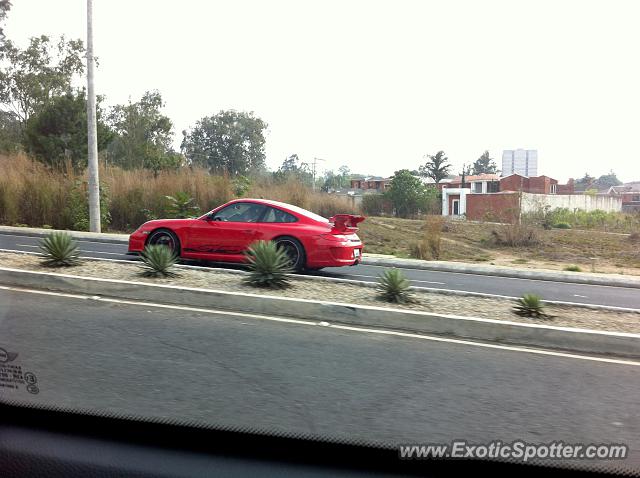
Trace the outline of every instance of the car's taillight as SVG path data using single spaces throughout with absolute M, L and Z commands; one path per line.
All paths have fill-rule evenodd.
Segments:
M 347 237 L 341 234 L 325 234 L 321 235 L 321 237 L 326 240 L 340 242 L 346 241 Z

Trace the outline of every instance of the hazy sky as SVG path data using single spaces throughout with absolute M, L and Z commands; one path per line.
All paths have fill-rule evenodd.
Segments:
M 503 149 L 530 148 L 539 150 L 539 172 L 562 180 L 588 173 L 598 176 L 613 168 L 624 181 L 640 180 L 640 61 L 640 1 L 604 1 L 478 1 L 231 0 L 225 1 L 95 0 L 94 21 L 96 54 L 100 62 L 96 80 L 98 93 L 106 95 L 108 105 L 138 99 L 145 90 L 158 89 L 166 102 L 166 112 L 173 120 L 178 145 L 181 130 L 193 126 L 197 119 L 224 109 L 251 110 L 268 122 L 267 163 L 276 168 L 288 154 L 297 153 L 304 161 L 323 157 L 331 169 L 347 163 L 353 172 L 388 175 L 401 168 L 417 169 L 425 154 L 444 150 L 458 170 L 488 149 L 499 165 Z M 85 0 L 13 0 L 6 27 L 7 36 L 23 46 L 31 35 L 47 34 L 86 38 Z

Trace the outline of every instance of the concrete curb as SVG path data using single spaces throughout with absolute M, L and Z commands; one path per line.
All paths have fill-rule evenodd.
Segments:
M 367 327 L 381 328 L 482 341 L 557 349 L 574 352 L 635 358 L 640 358 L 640 334 L 620 333 L 539 325 L 530 325 L 512 322 L 420 312 L 378 307 L 265 296 L 134 282 L 82 277 L 53 273 L 44 273 L 5 268 L 0 268 L 0 284 L 29 288 L 53 290 L 71 293 L 198 307 L 276 316 L 282 316 Z
M 464 291 L 416 286 L 410 286 L 411 290 L 420 292 L 451 296 L 484 298 L 510 300 L 517 300 L 519 297 L 477 292 Z M 543 300 L 542 303 L 564 307 L 578 307 L 593 310 L 602 310 L 614 312 L 621 312 L 640 313 L 640 309 L 605 305 L 570 302 L 565 301 Z M 351 279 L 297 274 L 290 274 L 294 280 L 311 281 L 321 281 L 332 283 L 344 283 L 374 289 L 378 287 L 378 283 Z M 197 266 L 185 264 L 175 264 L 175 267 L 179 269 L 196 270 L 206 272 L 220 272 L 239 275 L 243 275 L 249 272 L 239 269 L 223 268 L 204 266 Z M 136 264 L 140 262 L 133 260 L 111 259 L 81 256 L 82 259 L 89 261 L 122 263 L 125 264 Z M 41 253 L 29 251 L 18 251 L 3 249 L 0 248 L 0 252 L 16 254 L 41 256 Z
M 0 226 L 0 234 L 9 235 L 19 235 L 33 237 L 43 237 L 53 232 L 64 232 L 79 240 L 107 243 L 128 244 L 128 240 L 129 236 L 125 234 L 119 234 L 97 233 L 77 231 L 22 227 L 4 226 Z
M 517 269 L 495 266 L 481 266 L 470 264 L 447 262 L 427 261 L 415 259 L 402 259 L 370 258 L 365 254 L 362 261 L 363 265 L 390 267 L 470 274 L 485 275 L 534 280 L 620 287 L 635 288 L 640 288 L 640 279 L 611 275 L 598 275 L 576 272 L 550 271 Z
M 496 266 L 485 266 L 462 263 L 381 257 L 368 257 L 366 251 L 361 264 L 366 265 L 447 272 L 505 277 L 523 279 L 594 285 L 634 288 L 640 288 L 640 279 L 636 278 L 611 275 L 600 275 L 576 272 L 551 271 L 518 269 Z M 74 231 L 56 231 L 67 233 L 79 240 L 108 243 L 128 244 L 128 235 L 120 234 L 95 233 Z M 21 235 L 33 237 L 42 237 L 57 230 L 6 226 L 0 226 L 0 234 L 11 235 Z

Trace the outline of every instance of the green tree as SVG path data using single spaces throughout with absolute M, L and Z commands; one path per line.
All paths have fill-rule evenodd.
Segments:
M 427 155 L 427 162 L 418 169 L 421 176 L 432 178 L 437 185 L 441 180 L 446 178 L 449 174 L 451 167 L 447 157 L 445 155 L 444 151 L 440 151 L 433 155 Z
M 409 170 L 405 169 L 396 171 L 390 182 L 389 188 L 385 193 L 385 197 L 389 199 L 395 211 L 396 216 L 405 218 L 416 215 L 421 209 L 420 207 L 424 202 L 427 189 L 417 177 L 413 176 Z
M 20 123 L 17 117 L 14 113 L 7 111 L 0 111 L 0 152 L 4 153 L 17 152 L 21 147 L 22 139 Z
M 17 47 L 9 40 L 4 41 L 0 48 L 0 104 L 5 111 L 10 111 L 16 115 L 22 125 L 26 124 L 30 116 L 40 111 L 55 98 L 70 91 L 73 77 L 84 72 L 84 66 L 83 57 L 85 49 L 81 40 L 67 40 L 62 36 L 55 45 L 46 35 L 31 38 L 29 45 L 26 49 L 22 50 Z
M 619 180 L 612 169 L 608 174 L 602 175 L 595 181 L 594 185 L 600 190 L 607 189 L 613 186 L 617 186 L 622 184 L 622 181 Z
M 127 169 L 145 168 L 157 171 L 163 169 L 176 169 L 182 164 L 182 156 L 172 150 L 173 125 L 170 119 L 161 113 L 161 109 L 164 105 L 161 95 L 158 91 L 150 91 L 145 93 L 139 101 L 113 107 L 109 115 L 109 123 L 117 135 L 109 146 L 108 151 L 109 159 L 115 164 Z
M 342 165 L 338 170 L 340 178 L 340 187 L 348 187 L 350 183 L 350 179 L 351 173 L 350 168 L 346 165 Z
M 471 171 L 473 175 L 486 174 L 494 174 L 498 173 L 497 166 L 494 161 L 490 156 L 489 152 L 485 151 L 472 165 L 472 171 Z
M 227 173 L 234 176 L 238 174 L 246 175 L 262 171 L 265 167 L 265 141 L 264 132 L 268 125 L 253 113 L 240 112 L 233 110 L 226 110 L 212 116 L 202 118 L 190 132 L 185 136 L 182 147 L 188 159 L 192 164 L 201 165 L 213 172 L 222 173 Z
M 293 177 L 306 184 L 311 185 L 313 181 L 313 176 L 307 164 L 301 162 L 297 154 L 292 154 L 285 159 L 279 169 L 274 174 L 274 179 L 279 182 L 285 182 L 288 178 Z
M 587 173 L 585 173 L 584 177 L 580 178 L 575 181 L 575 189 L 579 191 L 583 191 L 591 188 L 594 184 L 596 180 L 596 178 L 592 176 Z
M 3 29 L 2 24 L 6 18 L 7 14 L 11 7 L 11 2 L 8 0 L 0 0 L 0 44 L 4 41 L 5 37 Z
M 88 154 L 87 139 L 87 115 L 85 94 L 82 90 L 75 93 L 69 93 L 55 98 L 41 111 L 29 118 L 24 129 L 24 143 L 26 150 L 43 163 L 53 166 L 60 166 L 69 160 L 76 170 L 80 170 L 86 167 Z M 98 106 L 97 117 L 98 149 L 103 151 L 114 135 L 101 119 L 101 110 Z

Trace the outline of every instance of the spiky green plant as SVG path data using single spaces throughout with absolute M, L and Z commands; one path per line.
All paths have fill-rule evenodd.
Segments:
M 40 241 L 39 247 L 43 255 L 43 265 L 50 267 L 67 267 L 77 265 L 81 262 L 79 256 L 79 252 L 76 241 L 68 234 L 61 232 L 52 232 Z
M 553 317 L 544 312 L 544 305 L 540 296 L 533 294 L 524 294 L 522 298 L 518 299 L 514 307 L 513 312 L 517 315 L 524 317 L 537 318 L 549 318 Z
M 382 299 L 388 302 L 397 303 L 405 303 L 411 301 L 410 288 L 410 282 L 405 277 L 401 270 L 394 268 L 385 270 L 378 280 L 378 288 Z
M 171 269 L 177 261 L 177 257 L 166 245 L 147 245 L 141 255 L 142 262 L 141 266 L 143 270 L 141 274 L 146 277 L 174 277 L 178 275 L 174 272 Z
M 283 288 L 287 287 L 289 284 L 288 274 L 292 273 L 291 261 L 283 249 L 279 248 L 276 243 L 269 241 L 256 241 L 249 249 L 246 254 L 249 266 L 249 273 L 244 279 L 245 282 L 256 287 Z
M 165 196 L 168 202 L 167 211 L 168 216 L 172 218 L 181 218 L 179 219 L 188 218 L 198 215 L 200 210 L 198 206 L 194 204 L 195 199 L 185 192 L 178 192 L 173 196 Z

